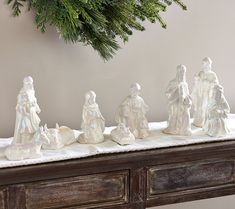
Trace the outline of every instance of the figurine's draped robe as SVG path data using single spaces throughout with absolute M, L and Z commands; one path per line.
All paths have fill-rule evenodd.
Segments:
M 118 112 L 116 116 L 116 121 L 119 125 L 119 123 L 123 123 L 128 127 L 129 127 L 131 132 L 133 133 L 135 137 L 140 138 L 144 138 L 149 135 L 148 134 L 149 128 L 147 119 L 145 115 L 149 109 L 149 108 L 145 103 L 143 99 L 139 96 L 131 97 L 133 96 L 128 96 L 123 102 L 120 106 Z
M 24 134 L 28 135 L 30 141 L 37 130 L 39 129 L 40 119 L 38 115 L 40 111 L 40 109 L 37 103 L 37 99 L 36 99 L 34 90 L 26 90 L 22 88 L 17 98 L 16 115 L 16 119 L 13 144 L 14 143 L 24 143 L 22 135 Z
M 194 114 L 193 116 L 194 120 L 193 124 L 198 127 L 202 127 L 204 125 L 206 118 L 206 113 L 208 105 L 209 102 L 212 96 L 212 90 L 215 84 L 218 84 L 218 79 L 216 75 L 213 71 L 202 71 L 196 76 L 195 77 L 195 84 L 193 90 L 192 96 L 194 108 Z
M 168 126 L 164 131 L 166 133 L 170 134 L 189 135 L 191 134 L 190 117 L 191 98 L 190 98 L 189 94 L 188 85 L 186 82 L 178 82 L 176 78 L 169 83 L 169 84 L 166 91 L 166 95 L 168 100 L 168 109 L 169 113 Z
M 229 131 L 226 124 L 227 115 L 230 111 L 230 108 L 223 94 L 219 101 L 217 101 L 214 99 L 212 99 L 208 106 L 207 118 L 205 124 L 203 128 L 204 130 L 209 136 L 220 137 L 224 136 L 229 133 Z
M 96 104 L 85 104 L 83 108 L 83 112 L 82 117 L 83 118 L 82 125 L 82 129 L 84 133 L 84 135 L 83 139 L 85 142 L 86 143 L 97 143 L 102 142 L 104 138 L 103 134 L 105 127 L 105 121 L 99 109 L 99 108 L 98 104 L 94 103 Z

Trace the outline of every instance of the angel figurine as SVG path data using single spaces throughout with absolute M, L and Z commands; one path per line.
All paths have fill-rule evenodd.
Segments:
M 37 105 L 37 100 L 35 96 L 35 92 L 32 77 L 29 76 L 24 78 L 23 83 L 23 87 L 20 92 L 17 98 L 16 114 L 16 118 L 14 135 L 13 144 L 23 144 L 31 141 L 34 135 L 38 130 L 39 129 L 40 119 L 38 115 L 41 111 L 38 104 Z
M 141 90 L 141 86 L 137 83 L 135 83 L 131 85 L 130 90 L 130 94 L 121 104 L 118 109 L 118 111 L 116 117 L 116 121 L 118 124 L 122 123 L 129 127 L 131 132 L 133 133 L 136 138 L 145 138 L 150 135 L 149 134 L 149 129 L 148 122 L 146 116 L 146 114 L 149 109 L 142 97 L 140 95 Z
M 133 144 L 135 141 L 135 136 L 131 133 L 129 128 L 127 127 L 126 126 L 124 123 L 120 123 L 120 125 L 119 123 L 116 129 L 115 127 L 115 129 L 111 131 L 112 140 L 116 142 L 121 145 L 126 145 Z
M 95 92 L 91 91 L 90 91 L 86 93 L 85 98 L 85 103 L 83 107 L 82 120 L 82 126 L 83 134 L 79 137 L 78 141 L 81 143 L 85 143 L 92 144 L 100 143 L 104 141 L 104 138 L 103 133 L 105 129 L 105 120 L 101 113 L 98 105 L 96 102 L 96 96 Z
M 168 111 L 169 117 L 168 122 L 168 126 L 167 128 L 162 131 L 167 134 L 182 135 L 190 135 L 192 134 L 190 121 L 190 110 L 192 103 L 189 93 L 188 85 L 186 81 L 186 67 L 183 65 L 179 65 L 177 68 L 177 73 L 175 79 L 171 80 L 169 84 L 166 91 L 166 95 L 168 100 Z
M 218 84 L 214 86 L 211 100 L 208 105 L 207 112 L 206 120 L 205 124 L 203 128 L 206 133 L 210 136 L 215 137 L 220 137 L 224 136 L 229 133 L 229 130 L 227 126 L 226 120 L 230 111 L 230 108 L 228 103 L 223 94 L 223 88 L 222 86 Z
M 208 57 L 203 59 L 202 70 L 195 77 L 194 85 L 192 93 L 193 106 L 194 110 L 193 117 L 194 119 L 193 124 L 198 127 L 203 127 L 205 120 L 207 107 L 212 95 L 211 96 L 214 85 L 219 84 L 218 79 L 216 73 L 212 71 L 212 60 Z

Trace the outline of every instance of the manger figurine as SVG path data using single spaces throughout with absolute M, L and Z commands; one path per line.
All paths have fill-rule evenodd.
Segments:
M 135 137 L 130 131 L 128 127 L 126 127 L 124 123 L 120 123 L 115 129 L 111 131 L 112 140 L 116 142 L 121 145 L 129 145 L 134 143 L 135 141 Z
M 78 139 L 78 143 L 93 144 L 100 143 L 104 141 L 104 138 L 103 133 L 105 129 L 105 120 L 101 113 L 98 105 L 96 102 L 96 96 L 95 92 L 91 91 L 90 91 L 86 93 L 85 98 L 85 103 L 83 107 L 82 120 L 82 127 L 81 127 L 83 132 Z
M 146 116 L 146 114 L 149 109 L 142 97 L 140 96 L 141 90 L 141 86 L 137 83 L 135 83 L 131 85 L 130 90 L 130 94 L 121 104 L 118 109 L 118 111 L 116 117 L 116 121 L 118 124 L 122 123 L 129 128 L 136 138 L 145 138 L 150 135 L 149 134 L 149 129 L 148 122 Z
M 218 84 L 218 79 L 216 73 L 212 71 L 212 60 L 209 58 L 204 58 L 202 64 L 202 70 L 195 77 L 194 85 L 192 94 L 193 106 L 194 110 L 193 117 L 194 119 L 193 124 L 197 127 L 203 127 L 203 126 L 205 122 L 207 106 L 210 101 L 212 92 L 214 85 Z
M 168 121 L 168 126 L 167 128 L 162 131 L 167 134 L 180 135 L 190 135 L 192 134 L 190 121 L 190 110 L 192 103 L 191 98 L 189 94 L 188 85 L 186 81 L 186 68 L 184 65 L 180 65 L 177 67 L 177 71 L 175 79 L 171 80 L 169 84 L 166 91 L 166 95 L 168 100 L 168 112 L 169 116 Z
M 229 133 L 229 130 L 227 126 L 227 121 L 228 115 L 230 111 L 230 108 L 228 103 L 224 96 L 223 91 L 223 87 L 220 85 L 215 85 L 213 89 L 212 97 L 208 105 L 207 112 L 206 120 L 205 124 L 203 128 L 206 133 L 210 136 L 215 137 L 220 137 L 224 136 Z
M 39 129 L 40 119 L 38 115 L 41 111 L 38 104 L 37 105 L 37 100 L 35 96 L 34 86 L 32 77 L 29 76 L 24 78 L 23 83 L 23 87 L 20 92 L 17 98 L 16 114 L 16 118 L 14 135 L 13 144 L 23 144 L 31 141 L 34 135 L 38 130 Z

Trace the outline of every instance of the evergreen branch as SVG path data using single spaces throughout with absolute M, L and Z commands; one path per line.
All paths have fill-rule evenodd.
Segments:
M 142 23 L 145 19 L 151 22 L 159 22 L 163 28 L 166 28 L 166 24 L 159 13 L 166 12 L 167 7 L 173 3 L 177 4 L 185 10 L 187 8 L 181 0 L 8 0 L 8 4 L 11 5 L 14 16 L 18 16 L 21 14 L 21 10 L 27 2 L 28 10 L 32 9 L 35 13 L 35 22 L 38 28 L 45 33 L 47 24 L 53 25 L 60 35 L 67 42 L 73 42 L 71 43 L 81 42 L 86 45 L 90 45 L 106 60 L 112 58 L 116 51 L 120 48 L 117 42 L 117 37 L 120 37 L 124 42 L 128 41 L 129 36 L 133 34 L 133 30 L 143 31 L 144 29 Z
M 181 6 L 183 10 L 187 10 L 187 6 L 180 0 L 173 0 L 174 2 Z
M 8 0 L 8 1 L 7 3 L 12 5 L 13 14 L 12 12 L 13 16 L 19 16 L 21 13 L 21 9 L 24 5 L 23 3 L 27 0 Z

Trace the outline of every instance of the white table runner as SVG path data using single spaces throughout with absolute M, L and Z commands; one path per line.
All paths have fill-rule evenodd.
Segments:
M 200 143 L 205 143 L 219 141 L 231 140 L 235 140 L 235 115 L 230 115 L 228 121 L 228 125 L 231 131 L 226 137 L 218 138 L 210 137 L 206 135 L 201 129 L 193 127 L 193 136 L 176 136 L 163 134 L 162 131 L 168 124 L 165 122 L 158 122 L 150 123 L 151 134 L 148 138 L 144 139 L 136 139 L 136 141 L 133 145 L 121 146 L 111 140 L 110 133 L 114 127 L 110 127 L 106 128 L 105 133 L 105 141 L 102 143 L 94 145 L 83 144 L 75 143 L 59 150 L 42 150 L 43 157 L 36 159 L 29 159 L 21 161 L 9 161 L 5 158 L 4 153 L 5 148 L 11 144 L 12 138 L 0 138 L 0 168 L 20 166 L 58 161 L 81 158 L 92 156 L 100 154 L 115 153 L 127 152 L 144 150 L 162 148 L 195 144 Z M 75 131 L 77 137 L 81 132 L 79 131 Z

